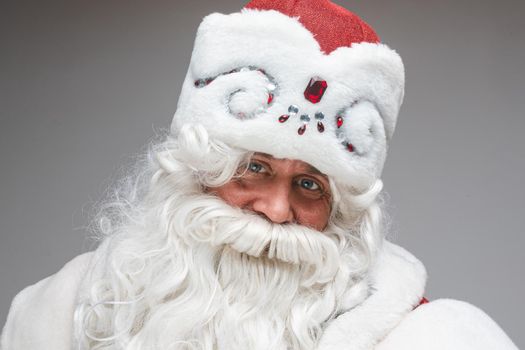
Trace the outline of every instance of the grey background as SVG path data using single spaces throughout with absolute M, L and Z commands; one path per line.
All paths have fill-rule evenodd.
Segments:
M 58 270 L 64 263 L 76 255 L 94 247 L 85 229 L 90 207 L 114 179 L 118 169 L 124 166 L 160 128 L 168 128 L 190 57 L 195 31 L 202 17 L 214 11 L 226 13 L 237 11 L 244 4 L 243 0 L 183 2 L 169 1 L 125 1 L 107 0 L 75 1 L 1 0 L 0 15 L 0 325 L 5 321 L 10 301 L 17 291 Z M 429 275 L 427 298 L 451 297 L 470 301 L 490 314 L 521 348 L 525 346 L 523 327 L 525 284 L 522 270 L 525 265 L 523 233 L 525 224 L 523 175 L 525 154 L 523 101 L 525 77 L 525 2 L 517 0 L 484 1 L 342 0 L 336 2 L 358 13 L 378 31 L 382 39 L 401 54 L 407 67 L 407 94 L 384 174 L 394 223 L 391 237 L 425 262 Z

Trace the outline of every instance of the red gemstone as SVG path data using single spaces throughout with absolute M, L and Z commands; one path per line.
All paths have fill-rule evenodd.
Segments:
M 354 152 L 354 146 L 350 143 L 348 143 L 347 146 L 348 151 L 350 152 Z
M 280 116 L 278 120 L 279 120 L 280 123 L 282 123 L 286 122 L 289 118 L 291 116 L 287 115 L 284 115 Z
M 274 95 L 270 93 L 269 95 L 268 93 L 268 98 L 267 103 L 270 104 L 271 104 L 272 100 L 273 102 Z
M 324 132 L 325 129 L 323 124 L 322 122 L 318 122 L 317 127 L 317 128 L 320 133 Z
M 340 116 L 338 116 L 337 119 L 337 127 L 340 128 L 343 124 L 343 118 Z
M 311 79 L 307 87 L 304 92 L 304 95 L 307 100 L 315 104 L 316 103 L 320 102 L 327 88 L 327 82 L 324 80 L 320 80 L 320 78 L 311 78 Z
M 298 134 L 301 135 L 303 135 L 306 129 L 306 124 L 302 126 L 298 129 Z

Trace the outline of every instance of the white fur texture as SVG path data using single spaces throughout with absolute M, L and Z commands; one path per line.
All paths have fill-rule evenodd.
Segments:
M 280 158 L 300 159 L 316 167 L 322 172 L 357 188 L 366 189 L 380 176 L 386 155 L 388 142 L 393 134 L 404 91 L 404 69 L 400 56 L 383 44 L 361 43 L 339 48 L 329 55 L 322 53 L 314 37 L 298 20 L 274 11 L 245 10 L 231 15 L 214 14 L 207 16 L 199 27 L 189 70 L 185 80 L 172 126 L 173 135 L 177 135 L 185 123 L 200 123 L 207 129 L 211 137 L 244 150 L 268 153 Z M 321 101 L 317 105 L 306 100 L 303 94 L 311 78 L 327 80 L 328 87 Z M 300 110 L 283 123 L 278 122 L 279 117 L 287 114 L 290 105 L 296 105 Z M 299 119 L 304 113 L 310 117 L 305 133 L 301 137 L 297 131 L 304 123 Z M 326 116 L 322 121 L 326 131 L 318 132 L 315 115 L 319 111 Z M 336 116 L 344 116 L 343 128 L 337 129 Z M 196 87 L 194 82 L 207 79 L 209 84 Z M 350 142 L 356 151 L 350 153 L 344 145 Z M 267 99 L 270 92 L 274 95 L 273 102 L 267 106 Z
M 395 252 L 397 248 L 389 244 L 390 248 L 385 249 L 381 254 L 383 271 L 376 270 L 377 275 L 370 287 L 376 292 L 367 298 L 358 306 L 354 306 L 327 326 L 320 345 L 317 350 L 347 349 L 388 350 L 440 350 L 444 349 L 459 350 L 517 350 L 517 348 L 499 326 L 483 312 L 470 304 L 453 300 L 437 300 L 421 306 L 410 312 L 399 312 L 398 303 L 404 305 L 413 304 L 412 295 L 407 299 L 398 297 L 403 294 L 398 292 L 409 286 L 419 285 L 422 281 L 417 282 L 410 271 L 421 271 L 410 254 L 400 250 L 398 254 L 392 254 L 388 252 L 391 247 Z M 39 350 L 43 349 L 72 350 L 72 330 L 73 308 L 80 284 L 79 279 L 85 276 L 86 268 L 90 260 L 96 259 L 93 254 L 87 254 L 70 262 L 56 274 L 24 290 L 14 300 L 2 335 L 0 348 L 4 350 Z M 369 301 L 373 295 L 377 295 L 373 307 Z M 386 329 L 384 319 L 386 315 L 390 315 Z M 97 254 L 106 248 L 101 246 Z
M 39 350 L 43 349 L 70 350 L 73 343 L 74 313 L 77 302 L 77 295 L 82 279 L 85 275 L 92 257 L 94 253 L 86 253 L 75 258 L 69 262 L 58 272 L 21 291 L 13 300 L 6 323 L 3 329 L 0 341 L 0 350 Z
M 325 330 L 320 344 L 317 350 L 353 349 L 382 350 L 494 350 L 517 350 L 516 346 L 493 320 L 482 311 L 470 304 L 453 300 L 437 300 L 421 306 L 410 312 L 405 311 L 408 304 L 414 307 L 415 293 L 410 292 L 406 299 L 401 291 L 408 287 L 421 285 L 424 281 L 421 274 L 422 268 L 409 253 L 388 243 L 386 250 L 382 250 L 380 257 L 382 267 L 376 270 L 376 276 L 369 286 L 375 292 L 370 296 L 360 297 L 358 305 L 349 305 L 349 310 L 330 323 Z M 79 288 L 82 289 L 80 279 L 84 277 L 89 263 L 96 261 L 107 247 L 101 245 L 96 253 L 85 254 L 69 263 L 56 274 L 22 291 L 14 300 L 1 338 L 0 350 L 40 350 L 44 349 L 63 350 L 74 349 L 72 342 L 72 330 L 73 310 Z M 369 302 L 375 296 L 375 301 Z M 385 323 L 385 314 L 388 319 Z
M 372 287 L 369 296 L 365 301 L 348 312 L 342 314 L 328 326 L 319 345 L 318 350 L 336 350 L 345 347 L 355 350 L 371 349 L 393 329 L 419 302 L 424 294 L 426 275 L 423 265 L 415 258 L 403 249 L 386 241 L 375 267 L 371 271 L 371 283 Z
M 423 349 L 428 350 L 519 350 L 513 342 L 493 320 L 481 310 L 474 306 L 465 302 L 448 299 L 439 299 L 423 305 L 411 312 L 374 350 L 419 350 Z

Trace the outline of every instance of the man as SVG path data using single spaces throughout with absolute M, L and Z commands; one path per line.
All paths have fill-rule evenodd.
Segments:
M 273 1 L 254 0 L 242 12 L 229 15 L 212 14 L 204 19 L 199 29 L 190 66 L 169 136 L 149 151 L 149 157 L 104 206 L 98 219 L 102 242 L 96 251 L 77 257 L 56 274 L 22 291 L 14 300 L 2 337 L 2 349 L 376 349 L 516 349 L 515 345 L 489 317 L 471 305 L 449 299 L 423 303 L 426 274 L 423 265 L 408 252 L 384 240 L 380 176 L 403 96 L 404 70 L 400 56 L 380 42 L 373 29 L 355 15 L 327 1 Z

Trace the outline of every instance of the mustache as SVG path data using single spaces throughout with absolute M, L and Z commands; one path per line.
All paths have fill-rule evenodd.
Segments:
M 209 244 L 215 247 L 227 246 L 237 251 L 254 257 L 261 258 L 275 259 L 290 264 L 303 266 L 308 272 L 310 278 L 318 283 L 326 283 L 334 277 L 340 265 L 340 255 L 336 235 L 330 232 L 330 225 L 323 233 L 308 227 L 292 223 L 282 224 L 276 224 L 252 212 L 233 207 L 216 197 L 209 195 L 205 195 L 198 199 L 189 200 L 185 204 L 194 203 L 190 208 L 186 207 L 185 212 L 181 216 L 186 218 L 178 232 L 182 232 L 195 241 Z

